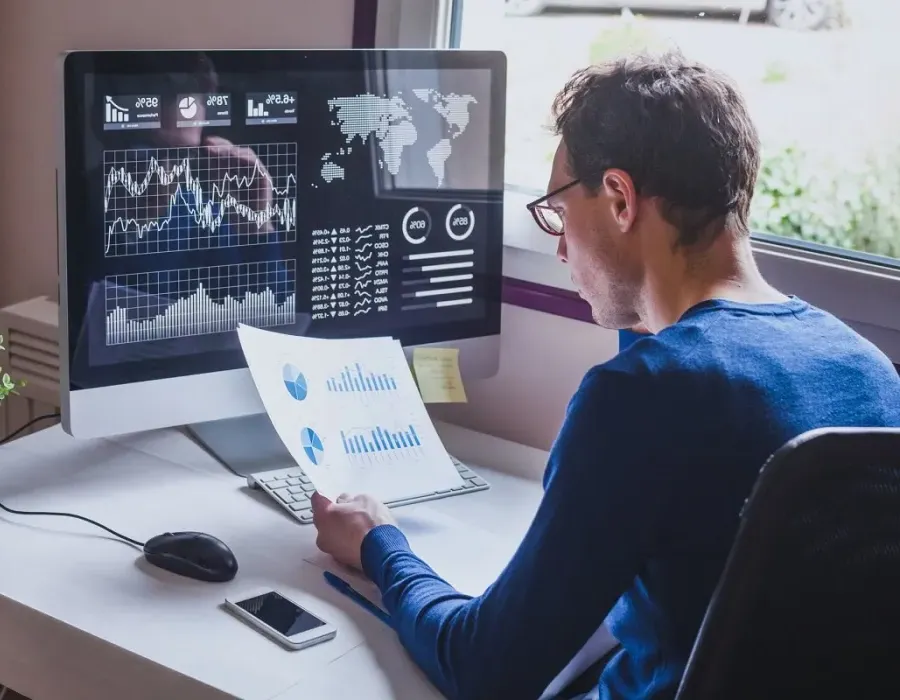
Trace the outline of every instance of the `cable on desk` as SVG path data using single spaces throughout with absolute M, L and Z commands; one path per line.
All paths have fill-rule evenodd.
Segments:
M 24 511 L 8 507 L 0 503 L 0 510 L 15 515 L 29 515 L 73 518 L 90 524 L 100 528 L 120 539 L 137 546 L 143 548 L 144 543 L 126 536 L 91 519 L 75 514 L 59 512 L 31 511 Z M 40 421 L 59 417 L 59 412 L 36 417 L 0 440 L 0 445 L 7 443 L 26 430 Z M 0 700 L 2 700 L 5 689 L 0 692 Z
M 4 445 L 12 440 L 22 433 L 41 421 L 51 419 L 59 418 L 60 414 L 58 412 L 50 414 L 45 414 L 34 418 L 28 421 L 28 422 L 0 440 L 0 446 Z
M 0 509 L 8 513 L 16 515 L 30 515 L 41 516 L 66 517 L 76 519 L 91 524 L 104 530 L 118 538 L 142 548 L 144 547 L 144 543 L 121 534 L 104 525 L 86 517 L 80 515 L 62 512 L 38 511 L 26 511 L 10 508 L 0 503 Z

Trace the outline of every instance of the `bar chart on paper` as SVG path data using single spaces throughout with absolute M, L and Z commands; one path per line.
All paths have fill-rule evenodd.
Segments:
M 388 392 L 397 390 L 397 385 L 395 379 L 392 375 L 384 373 L 376 373 L 365 370 L 360 363 L 347 364 L 337 375 L 330 377 L 327 381 L 327 387 L 330 392 Z
M 377 426 L 370 428 L 355 428 L 340 432 L 344 452 L 350 457 L 351 462 L 362 463 L 387 460 L 404 459 L 421 455 L 421 442 L 414 425 L 410 424 L 396 432 L 385 427 Z

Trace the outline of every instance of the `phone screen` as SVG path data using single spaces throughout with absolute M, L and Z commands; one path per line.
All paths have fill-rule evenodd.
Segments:
M 289 637 L 326 625 L 323 621 L 277 593 L 272 591 L 236 603 L 235 604 L 284 636 Z

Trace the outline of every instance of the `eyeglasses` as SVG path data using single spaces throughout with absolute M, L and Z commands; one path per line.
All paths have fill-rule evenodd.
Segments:
M 562 218 L 557 209 L 547 204 L 548 200 L 579 183 L 579 178 L 572 181 L 533 201 L 526 205 L 539 227 L 548 234 L 555 236 L 560 236 L 564 234 L 564 223 Z

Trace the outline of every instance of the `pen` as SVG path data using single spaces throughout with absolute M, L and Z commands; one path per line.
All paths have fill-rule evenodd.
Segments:
M 327 582 L 334 588 L 377 617 L 390 627 L 391 625 L 391 619 L 389 615 L 358 592 L 347 582 L 330 572 L 325 571 L 324 576 Z

